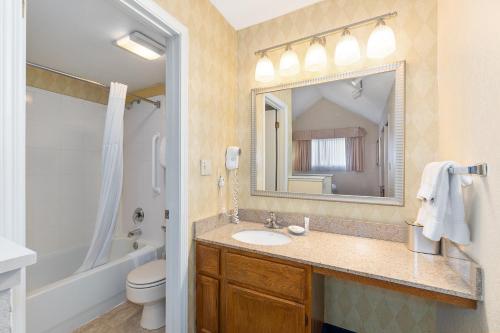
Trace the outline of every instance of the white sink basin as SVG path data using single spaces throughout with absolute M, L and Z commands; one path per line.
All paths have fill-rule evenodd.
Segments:
M 245 243 L 257 245 L 268 245 L 270 246 L 283 245 L 291 242 L 291 238 L 284 234 L 272 231 L 262 230 L 244 230 L 236 233 L 232 235 L 232 238 Z

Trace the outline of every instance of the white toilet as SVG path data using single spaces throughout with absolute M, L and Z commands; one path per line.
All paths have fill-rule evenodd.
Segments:
M 151 330 L 160 328 L 165 325 L 165 304 L 166 282 L 166 264 L 165 260 L 156 260 L 147 263 L 134 269 L 128 274 L 127 279 L 126 294 L 129 301 L 134 303 L 143 305 L 143 309 L 141 321 L 141 326 L 146 329 Z

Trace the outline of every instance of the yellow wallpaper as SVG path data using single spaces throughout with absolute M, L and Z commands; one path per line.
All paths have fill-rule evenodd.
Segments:
M 30 66 L 27 66 L 26 73 L 26 85 L 33 87 L 53 92 L 102 104 L 107 104 L 109 91 L 103 87 L 74 79 L 68 77 Z
M 34 67 L 28 65 L 26 72 L 26 84 L 29 86 L 49 91 L 56 93 L 81 99 L 106 105 L 108 101 L 109 90 L 101 86 L 85 82 L 45 70 Z M 164 83 L 159 83 L 136 91 L 128 92 L 137 96 L 148 97 L 164 95 L 165 87 Z M 137 98 L 128 94 L 126 102 L 129 103 Z
M 387 0 L 327 0 L 275 19 L 238 31 L 238 101 L 237 130 L 239 142 L 243 150 L 240 174 L 241 200 L 240 207 L 303 213 L 313 212 L 320 214 L 331 215 L 395 223 L 401 223 L 406 219 L 415 218 L 418 206 L 415 196 L 420 179 L 420 173 L 426 163 L 436 159 L 437 131 L 437 119 L 436 104 L 437 98 L 436 69 L 436 0 L 403 1 Z M 379 206 L 250 196 L 250 89 L 263 85 L 254 81 L 254 70 L 257 58 L 253 53 L 259 49 L 388 12 L 398 11 L 399 15 L 387 22 L 395 31 L 398 51 L 383 61 L 373 61 L 365 58 L 366 42 L 374 25 L 363 26 L 352 31 L 359 41 L 363 56 L 360 63 L 344 68 L 338 68 L 333 65 L 334 46 L 340 35 L 333 36 L 327 39 L 327 49 L 330 56 L 328 69 L 322 75 L 364 68 L 401 60 L 407 60 L 407 71 L 406 118 L 405 195 L 406 203 L 404 207 Z M 277 79 L 264 86 L 268 86 L 310 78 L 314 76 L 303 72 L 291 79 Z M 276 51 L 269 54 L 276 68 L 282 51 Z M 301 44 L 294 48 L 303 60 L 307 44 Z
M 223 204 L 227 207 L 226 187 L 220 196 L 216 184 L 218 168 L 227 177 L 224 166 L 225 148 L 236 142 L 234 127 L 236 103 L 236 49 L 237 45 L 236 32 L 216 9 L 212 6 L 208 0 L 156 0 L 159 4 L 180 21 L 189 29 L 189 74 L 189 162 L 190 189 L 189 199 L 190 221 L 214 215 L 218 213 Z M 199 164 L 200 159 L 212 159 L 212 176 L 200 176 Z
M 219 169 L 228 180 L 228 175 L 225 168 L 225 148 L 236 143 L 235 131 L 236 95 L 236 65 L 237 39 L 236 32 L 216 9 L 212 6 L 208 0 L 157 0 L 158 4 L 184 24 L 189 30 L 189 148 L 189 208 L 190 234 L 191 236 L 191 222 L 201 218 L 216 215 L 222 207 L 229 207 L 228 185 L 219 193 L 216 184 Z M 194 310 L 195 306 L 194 289 L 194 251 L 191 245 L 190 258 L 189 305 L 190 313 L 190 332 L 194 332 Z M 201 159 L 210 159 L 212 163 L 212 176 L 200 176 L 199 164 Z

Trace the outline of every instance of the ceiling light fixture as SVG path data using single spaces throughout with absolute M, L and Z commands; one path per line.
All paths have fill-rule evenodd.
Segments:
M 300 64 L 298 56 L 296 52 L 292 50 L 290 45 L 288 45 L 285 50 L 280 59 L 280 64 L 279 68 L 281 76 L 292 76 L 298 74 L 300 71 Z
M 387 56 L 393 53 L 396 49 L 396 45 L 394 32 L 390 27 L 386 25 L 384 20 L 380 19 L 377 24 L 375 28 L 370 35 L 367 45 L 367 54 L 368 58 L 377 59 L 385 58 Z
M 360 60 L 360 50 L 358 42 L 356 38 L 350 34 L 349 30 L 345 29 L 342 34 L 341 40 L 337 43 L 335 51 L 335 64 L 339 66 L 347 66 L 355 63 Z
M 260 58 L 256 66 L 255 75 L 255 80 L 261 82 L 269 82 L 273 80 L 275 75 L 274 67 L 272 62 L 266 54 L 267 53 L 262 53 Z
M 313 72 L 317 72 L 321 71 L 325 69 L 327 64 L 327 54 L 326 50 L 324 46 L 325 42 L 326 42 L 324 37 L 322 38 L 315 37 L 311 42 L 306 54 L 304 67 L 306 71 Z
M 116 45 L 128 51 L 148 60 L 153 60 L 157 59 L 162 56 L 165 52 L 165 47 L 159 43 L 153 40 L 147 36 L 135 30 L 134 32 L 115 41 L 115 45 Z

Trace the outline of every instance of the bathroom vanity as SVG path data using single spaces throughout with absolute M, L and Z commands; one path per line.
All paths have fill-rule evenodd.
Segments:
M 322 285 L 323 277 L 330 276 L 412 295 L 465 308 L 475 309 L 480 296 L 477 289 L 472 287 L 448 264 L 443 256 L 424 255 L 411 252 L 402 243 L 323 232 L 311 231 L 305 236 L 292 236 L 284 229 L 272 231 L 291 238 L 290 243 L 274 246 L 249 244 L 234 239 L 232 235 L 245 230 L 269 230 L 260 223 L 241 222 L 240 224 L 225 224 L 216 228 L 196 235 L 196 267 L 197 331 L 206 333 L 225 332 L 321 332 L 323 301 Z
M 197 259 L 197 322 L 198 332 L 250 332 L 285 332 L 296 333 L 309 331 L 311 314 L 311 266 L 303 264 L 216 245 L 198 242 L 196 247 Z

